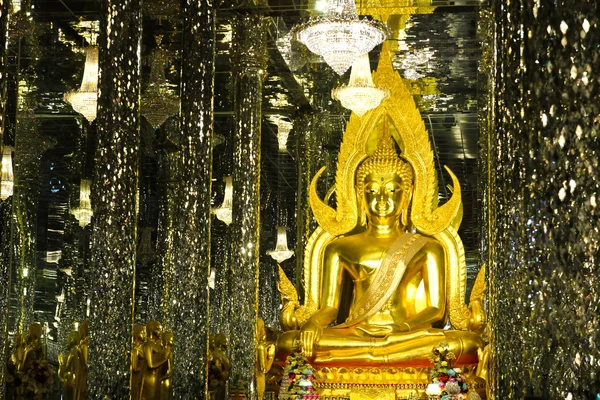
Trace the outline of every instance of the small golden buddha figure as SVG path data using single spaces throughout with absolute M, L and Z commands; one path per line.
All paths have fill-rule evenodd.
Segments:
M 27 336 L 22 334 L 17 334 L 15 337 L 15 341 L 14 352 L 11 356 L 11 361 L 14 367 L 14 368 L 18 370 L 19 366 L 22 365 L 23 361 L 26 344 L 25 341 Z
M 143 348 L 143 344 L 146 339 L 146 327 L 142 325 L 135 325 L 133 329 L 131 360 L 131 400 L 139 400 L 140 396 L 142 379 L 142 370 L 145 362 Z
M 79 349 L 80 336 L 78 331 L 74 331 L 67 337 L 67 343 L 68 353 L 59 355 L 59 362 L 58 377 L 64 384 L 64 398 L 67 400 L 80 400 L 84 398 L 85 386 L 83 371 L 85 367 L 83 357 Z
M 21 361 L 17 366 L 19 372 L 25 372 L 28 367 L 29 363 L 34 360 L 38 360 L 43 358 L 43 349 L 41 341 L 42 334 L 43 330 L 42 325 L 36 323 L 32 323 L 29 327 L 28 333 L 25 336 L 25 340 L 23 353 Z
M 89 324 L 87 320 L 85 320 L 79 325 L 79 329 L 80 342 L 78 348 L 80 352 L 83 361 L 82 366 L 82 376 L 80 382 L 82 386 L 82 399 L 86 398 L 87 377 L 88 365 L 88 344 L 89 328 Z
M 162 377 L 161 384 L 161 400 L 170 400 L 173 398 L 172 389 L 172 367 L 173 369 L 172 360 L 172 351 L 174 340 L 174 336 L 172 332 L 165 332 L 163 335 L 163 346 L 169 354 L 164 369 L 165 371 Z
M 220 333 L 209 337 L 209 390 L 214 393 L 215 399 L 220 400 L 225 399 L 226 395 L 226 385 L 229 379 L 231 367 L 230 361 L 226 354 L 228 343 L 227 337 L 224 334 Z
M 484 346 L 480 336 L 472 332 L 443 329 L 447 321 L 446 272 L 445 248 L 435 238 L 412 232 L 409 219 L 411 200 L 413 193 L 413 174 L 411 166 L 398 157 L 389 134 L 381 134 L 376 151 L 360 164 L 356 172 L 355 181 L 359 207 L 366 219 L 366 228 L 333 239 L 325 247 L 322 258 L 319 308 L 299 329 L 285 332 L 277 339 L 278 360 L 283 360 L 291 352 L 294 340 L 299 339 L 306 355 L 316 366 L 431 366 L 429 359 L 432 347 L 442 340 L 447 342 L 456 356 L 455 365 L 477 364 L 477 350 Z
M 256 380 L 257 386 L 258 400 L 263 400 L 266 384 L 266 375 L 270 370 L 275 358 L 275 345 L 273 341 L 268 340 L 268 338 L 263 319 L 258 318 L 257 324 L 257 337 L 258 341 L 257 352 Z
M 171 354 L 171 348 L 163 348 L 162 337 L 162 327 L 160 323 L 156 321 L 150 321 L 146 326 L 146 330 L 147 338 L 142 347 L 143 351 L 144 362 L 142 370 L 141 400 L 159 400 L 161 391 L 161 383 L 164 372 L 163 366 L 168 362 Z

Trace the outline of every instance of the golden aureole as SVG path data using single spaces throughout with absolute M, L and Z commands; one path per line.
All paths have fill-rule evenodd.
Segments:
M 460 186 L 455 175 L 446 168 L 453 181 L 452 196 L 444 205 L 438 206 L 438 186 L 431 144 L 420 114 L 400 77 L 392 68 L 385 46 L 374 79 L 376 86 L 390 89 L 391 96 L 360 119 L 352 114 L 339 153 L 335 188 L 336 210 L 318 197 L 316 183 L 323 169 L 313 179 L 310 192 L 310 204 L 319 226 L 308 242 L 304 259 L 305 301 L 301 305 L 294 288 L 281 272 L 279 285 L 283 306 L 281 318 L 284 331 L 277 340 L 277 359 L 281 362 L 290 353 L 294 340 L 300 339 L 305 353 L 315 368 L 318 382 L 355 393 L 354 398 L 368 398 L 368 384 L 395 383 L 383 396 L 394 396 L 398 385 L 407 384 L 406 390 L 417 390 L 427 383 L 427 368 L 432 365 L 429 359 L 433 347 L 441 341 L 447 342 L 456 356 L 455 364 L 473 371 L 478 362 L 478 352 L 485 346 L 481 336 L 484 318 L 480 297 L 473 310 L 465 304 L 466 268 L 462 243 L 457 233 L 462 215 Z M 347 388 L 361 381 L 367 386 L 355 389 Z

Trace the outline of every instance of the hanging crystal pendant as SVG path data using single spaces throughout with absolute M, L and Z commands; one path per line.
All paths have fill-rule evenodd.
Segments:
M 343 107 L 351 110 L 361 118 L 367 111 L 378 107 L 382 100 L 389 96 L 389 90 L 378 88 L 374 85 L 371 73 L 368 54 L 364 54 L 353 64 L 350 79 L 348 85 L 343 85 L 332 90 L 332 98 L 340 101 Z
M 2 154 L 1 173 L 0 200 L 4 200 L 13 195 L 14 187 L 14 178 L 12 160 L 12 147 L 4 146 L 3 155 Z
M 91 123 L 95 120 L 97 113 L 98 75 L 98 47 L 93 46 L 86 49 L 86 58 L 82 83 L 79 90 L 65 93 L 64 100 L 72 106 L 75 111 L 83 115 L 87 121 Z
M 297 40 L 305 45 L 310 51 L 323 57 L 326 63 L 332 67 L 337 74 L 343 75 L 358 57 L 369 52 L 377 45 L 383 42 L 389 34 L 389 28 L 380 22 L 358 18 L 355 0 L 329 0 L 325 16 L 312 18 L 306 23 L 294 27 L 293 31 L 296 35 Z
M 285 120 L 281 119 L 277 121 L 278 131 L 278 135 L 277 133 L 279 152 L 283 152 L 287 150 L 287 143 L 289 135 L 293 125 L 292 122 Z
M 275 260 L 280 263 L 290 258 L 294 255 L 294 251 L 288 250 L 287 239 L 287 227 L 283 226 L 277 226 L 277 239 L 276 246 L 274 250 L 267 251 L 267 255 L 269 255 Z
M 212 213 L 216 215 L 217 219 L 223 221 L 226 225 L 230 225 L 232 221 L 232 204 L 233 192 L 232 177 L 227 175 L 224 179 L 226 185 L 223 203 L 219 207 L 212 210 Z
M 90 189 L 90 180 L 82 179 L 80 183 L 80 198 L 79 207 L 72 210 L 71 212 L 79 222 L 79 226 L 84 227 L 91 223 L 91 219 L 93 214 L 90 197 L 91 190 Z
M 170 117 L 179 112 L 180 104 L 180 98 L 174 94 L 168 85 L 165 74 L 165 70 L 168 59 L 166 51 L 161 47 L 162 35 L 156 35 L 155 38 L 157 44 L 157 48 L 154 52 L 151 67 L 151 80 L 148 88 L 142 96 L 141 107 L 141 112 L 155 130 L 159 127 Z

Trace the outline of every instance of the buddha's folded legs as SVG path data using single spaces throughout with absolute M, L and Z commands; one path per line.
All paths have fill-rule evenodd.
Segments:
M 314 349 L 314 364 L 321 366 L 357 366 L 361 365 L 378 366 L 404 366 L 408 367 L 431 366 L 432 364 L 429 358 L 432 354 L 432 348 L 442 341 L 447 342 L 450 349 L 456 356 L 455 365 L 468 365 L 477 364 L 478 360 L 477 352 L 478 348 L 483 348 L 484 343 L 479 336 L 471 332 L 459 331 L 447 331 L 439 329 L 427 329 L 402 333 L 394 333 L 382 338 L 341 332 L 337 329 L 324 329 L 323 334 Z M 297 331 L 291 331 L 283 334 L 278 343 L 278 347 L 285 341 L 293 341 Z

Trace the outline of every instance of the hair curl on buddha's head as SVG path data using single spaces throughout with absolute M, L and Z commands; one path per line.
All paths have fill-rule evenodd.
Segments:
M 412 190 L 413 173 L 410 164 L 400 158 L 395 150 L 392 137 L 385 132 L 379 137 L 378 144 L 376 151 L 370 156 L 362 162 L 357 171 L 356 180 L 358 194 L 361 195 L 364 190 L 365 179 L 367 175 L 374 173 L 396 173 L 401 179 L 401 186 L 404 191 L 408 191 Z

